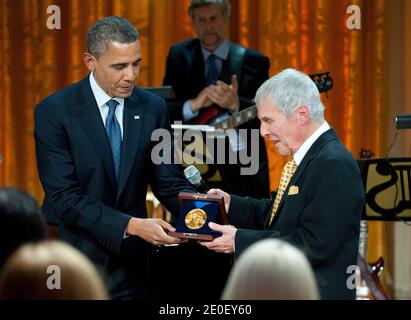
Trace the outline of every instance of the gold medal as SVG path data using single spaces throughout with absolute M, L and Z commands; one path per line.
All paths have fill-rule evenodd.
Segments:
M 185 223 L 188 228 L 195 230 L 199 229 L 204 226 L 207 220 L 207 215 L 205 211 L 201 209 L 197 208 L 188 212 L 185 218 Z

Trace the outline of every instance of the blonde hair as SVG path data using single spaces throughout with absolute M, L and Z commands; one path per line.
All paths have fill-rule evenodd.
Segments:
M 54 240 L 31 244 L 26 244 L 17 249 L 15 253 L 10 256 L 0 273 L 0 299 L 20 299 L 29 300 L 33 299 L 68 300 L 97 300 L 108 299 L 107 290 L 95 267 L 88 259 L 88 258 L 75 248 L 63 242 Z M 60 281 L 59 286 L 50 285 L 53 275 L 57 277 L 57 272 L 52 271 L 59 270 Z M 56 285 L 57 281 L 53 283 Z
M 222 300 L 300 300 L 304 299 L 311 300 L 319 299 L 318 289 L 315 277 L 310 264 L 304 254 L 298 249 L 284 241 L 277 239 L 267 239 L 258 242 L 246 249 L 235 264 L 230 274 L 222 295 Z

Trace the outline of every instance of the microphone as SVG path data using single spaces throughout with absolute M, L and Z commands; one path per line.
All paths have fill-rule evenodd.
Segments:
M 410 129 L 411 127 L 411 114 L 398 114 L 395 119 L 397 129 Z
M 188 181 L 200 191 L 200 192 L 205 193 L 210 189 L 204 181 L 201 176 L 200 171 L 193 165 L 189 165 L 184 171 L 185 176 Z

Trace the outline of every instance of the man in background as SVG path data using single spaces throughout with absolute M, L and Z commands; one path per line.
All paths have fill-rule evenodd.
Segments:
M 230 2 L 226 0 L 192 0 L 188 9 L 197 38 L 187 40 L 171 47 L 167 57 L 166 68 L 163 84 L 172 86 L 176 97 L 168 101 L 168 108 L 172 122 L 180 121 L 184 124 L 203 125 L 212 125 L 227 119 L 254 104 L 252 100 L 258 87 L 268 78 L 269 60 L 266 56 L 228 40 L 226 36 L 231 9 Z M 213 164 L 201 164 L 197 166 L 208 186 L 224 188 L 235 194 L 260 198 L 269 197 L 268 162 L 264 139 L 258 135 L 259 120 L 255 117 L 238 128 L 232 127 L 235 133 L 224 140 L 224 155 L 219 148 L 213 158 Z M 174 277 L 161 280 L 159 286 L 174 287 L 176 295 L 190 299 L 219 299 L 231 267 L 231 257 L 209 251 L 195 243 L 189 243 L 176 247 L 161 248 L 159 255 L 159 265 L 162 265 L 172 257 L 178 257 L 170 272 Z M 257 173 L 250 175 L 241 175 L 241 168 L 248 167 L 250 164 L 229 164 L 229 156 L 235 154 L 238 161 L 241 152 L 250 152 L 252 144 L 257 151 L 250 155 L 257 169 Z M 187 278 L 196 278 L 199 273 L 203 276 L 195 286 L 188 291 L 181 282 L 188 271 Z M 247 129 L 246 137 L 239 135 L 237 129 Z M 217 159 L 225 158 L 224 164 L 217 163 Z M 253 139 L 251 129 L 255 130 Z
M 192 20 L 193 27 L 198 37 L 175 45 L 169 51 L 163 84 L 172 86 L 177 97 L 167 103 L 172 122 L 181 121 L 185 124 L 214 124 L 229 117 L 254 104 L 252 100 L 259 86 L 268 78 L 269 66 L 269 59 L 257 51 L 249 49 L 228 40 L 226 36 L 231 9 L 230 2 L 226 0 L 192 0 L 188 12 Z M 263 138 L 256 134 L 255 141 L 251 141 L 250 129 L 258 130 L 259 122 L 256 117 L 238 128 L 247 130 L 247 143 L 240 138 L 238 142 L 231 140 L 226 142 L 226 152 L 240 152 L 245 149 L 251 151 L 251 143 L 258 144 L 258 152 L 252 155 L 257 163 L 258 171 L 252 175 L 241 175 L 240 164 L 228 164 L 209 166 L 203 177 L 210 186 L 217 186 L 211 179 L 217 171 L 221 174 L 222 186 L 231 193 L 259 198 L 269 197 L 269 182 L 267 154 Z

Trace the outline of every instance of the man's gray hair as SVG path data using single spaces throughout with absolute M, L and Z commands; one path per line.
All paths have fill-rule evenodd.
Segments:
M 190 15 L 193 19 L 193 13 L 194 9 L 202 7 L 205 7 L 213 5 L 220 6 L 223 10 L 223 14 L 225 18 L 229 17 L 231 14 L 231 5 L 229 1 L 227 0 L 192 0 L 188 9 L 189 16 Z
M 135 27 L 125 18 L 116 16 L 109 16 L 101 19 L 95 22 L 89 29 L 87 35 L 87 41 L 88 51 L 98 59 L 103 54 L 107 51 L 108 45 L 112 42 L 127 43 L 131 43 L 139 39 L 139 33 Z
M 307 107 L 312 120 L 315 122 L 320 123 L 324 121 L 324 107 L 321 101 L 318 89 L 309 76 L 295 69 L 286 69 L 264 82 L 257 91 L 255 101 L 258 107 L 262 101 L 272 100 L 285 115 L 288 118 L 292 116 L 297 107 L 303 105 Z

